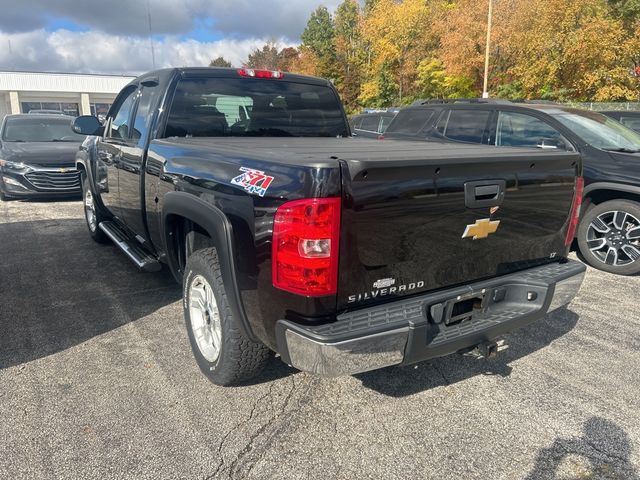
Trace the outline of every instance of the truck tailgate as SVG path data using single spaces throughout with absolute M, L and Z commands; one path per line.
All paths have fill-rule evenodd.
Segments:
M 385 148 L 363 160 L 352 156 L 342 157 L 343 208 L 337 307 L 344 309 L 389 300 L 389 296 L 399 297 L 471 282 L 550 262 L 566 255 L 565 239 L 575 188 L 575 176 L 581 172 L 581 159 L 577 153 L 543 151 L 532 149 L 511 149 L 476 146 L 472 147 L 422 143 L 419 156 L 416 148 L 402 151 L 408 142 L 385 141 Z

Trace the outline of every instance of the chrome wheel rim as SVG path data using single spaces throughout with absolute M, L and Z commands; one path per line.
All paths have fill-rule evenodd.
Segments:
M 220 352 L 222 332 L 219 310 L 211 287 L 205 278 L 200 275 L 196 275 L 190 285 L 188 293 L 188 299 L 190 322 L 193 336 L 200 352 L 205 359 L 209 362 L 214 362 L 218 359 Z
M 91 191 L 87 188 L 85 195 L 84 202 L 85 210 L 85 214 L 89 228 L 90 228 L 91 232 L 95 232 L 97 227 L 96 215 L 95 206 L 92 195 Z
M 640 220 L 630 213 L 623 211 L 610 211 L 601 214 L 592 220 L 588 228 L 586 236 L 587 245 L 593 256 L 602 263 L 616 267 L 626 266 L 640 260 Z

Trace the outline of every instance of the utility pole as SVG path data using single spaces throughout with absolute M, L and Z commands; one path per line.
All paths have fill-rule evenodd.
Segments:
M 489 60 L 490 42 L 491 36 L 492 18 L 493 0 L 489 0 L 489 2 L 487 28 L 486 46 L 485 53 L 484 83 L 482 98 L 489 98 L 488 87 L 489 64 Z

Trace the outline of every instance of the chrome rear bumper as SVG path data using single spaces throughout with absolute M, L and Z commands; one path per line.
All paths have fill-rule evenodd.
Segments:
M 459 288 L 398 301 L 343 314 L 333 323 L 315 327 L 303 326 L 284 320 L 278 321 L 276 331 L 279 350 L 284 361 L 300 370 L 331 377 L 358 373 L 399 364 L 409 364 L 446 355 L 475 346 L 526 325 L 571 302 L 580 289 L 586 270 L 584 265 L 574 260 L 563 264 L 551 264 Z M 444 305 L 463 291 L 467 294 L 470 290 L 490 294 L 486 309 L 467 321 L 449 325 L 434 316 L 434 305 Z

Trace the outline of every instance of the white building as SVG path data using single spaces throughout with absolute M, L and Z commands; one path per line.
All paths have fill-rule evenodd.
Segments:
M 71 115 L 101 115 L 105 114 L 118 92 L 135 77 L 126 76 L 60 73 L 30 72 L 18 72 L 0 71 L 0 122 L 6 114 L 25 113 L 36 109 L 59 110 Z

